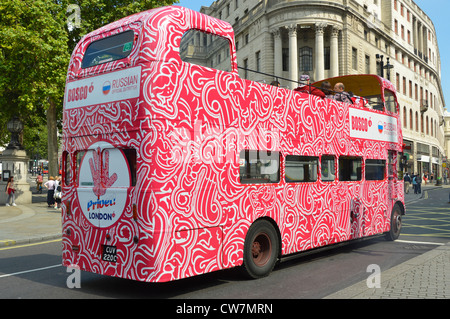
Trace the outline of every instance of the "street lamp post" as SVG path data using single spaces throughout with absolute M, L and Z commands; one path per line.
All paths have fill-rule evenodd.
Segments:
M 376 54 L 376 59 L 379 64 L 380 67 L 379 70 L 380 73 L 379 74 L 380 77 L 384 78 L 384 62 L 383 60 L 384 56 L 379 54 Z
M 394 68 L 394 66 L 390 64 L 390 59 L 391 58 L 387 57 L 387 62 L 385 66 L 384 65 L 384 69 L 386 69 L 387 78 L 390 82 L 390 70 Z
M 385 65 L 383 60 L 385 56 L 378 54 L 376 54 L 376 58 L 378 64 L 379 62 L 379 76 L 384 78 L 384 70 L 386 70 L 387 79 L 390 81 L 390 70 L 395 67 L 394 66 L 390 64 L 390 59 L 391 58 L 387 57 L 387 60 Z
M 23 124 L 17 116 L 14 116 L 7 124 L 7 128 L 8 130 L 11 134 L 11 139 L 9 144 L 6 149 L 12 149 L 23 150 L 23 146 L 21 144 L 19 140 L 19 134 L 22 132 L 23 128 Z

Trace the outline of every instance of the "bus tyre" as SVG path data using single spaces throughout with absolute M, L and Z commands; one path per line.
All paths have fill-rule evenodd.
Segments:
M 391 216 L 390 227 L 390 231 L 386 233 L 386 239 L 390 241 L 395 241 L 399 236 L 401 231 L 402 225 L 402 212 L 400 207 L 396 204 L 393 209 Z
M 246 236 L 244 245 L 243 264 L 243 268 L 246 274 L 251 278 L 255 279 L 264 277 L 269 275 L 278 260 L 279 250 L 279 241 L 278 233 L 270 222 L 266 220 L 261 220 L 254 223 L 250 228 Z

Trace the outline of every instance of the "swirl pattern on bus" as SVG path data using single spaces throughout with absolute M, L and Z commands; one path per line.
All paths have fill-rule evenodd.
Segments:
M 399 134 L 397 143 L 350 139 L 349 109 L 338 102 L 242 79 L 237 76 L 235 61 L 231 74 L 181 62 L 178 52 L 181 37 L 187 28 L 200 27 L 233 40 L 233 32 L 229 24 L 180 7 L 166 7 L 135 15 L 98 30 L 76 48 L 69 67 L 68 80 L 125 68 L 126 62 L 117 61 L 86 69 L 80 68 L 84 50 L 91 41 L 123 30 L 134 29 L 139 36 L 127 63 L 142 66 L 139 98 L 64 110 L 64 150 L 72 154 L 103 142 L 118 148 L 135 148 L 137 152 L 137 185 L 127 189 L 125 209 L 117 222 L 106 228 L 93 226 L 83 214 L 75 182 L 65 189 L 63 201 L 63 259 L 65 265 L 77 264 L 83 269 L 98 273 L 144 281 L 169 281 L 242 264 L 242 254 L 246 232 L 257 218 L 270 218 L 278 225 L 282 244 L 282 253 L 286 254 L 360 237 L 388 231 L 392 206 L 388 200 L 391 191 L 403 198 L 401 182 L 388 189 L 388 181 L 377 182 L 287 183 L 284 179 L 284 165 L 280 165 L 280 182 L 273 184 L 241 184 L 239 174 L 239 154 L 242 149 L 281 152 L 281 164 L 286 155 L 355 155 L 377 159 L 386 158 L 387 149 L 399 150 L 403 137 Z M 117 263 L 101 260 L 101 245 L 117 246 Z M 137 204 L 137 220 L 133 219 L 133 204 Z M 111 175 L 118 169 L 109 167 Z M 105 192 L 96 189 L 99 196 Z M 350 211 L 358 217 L 351 218 Z

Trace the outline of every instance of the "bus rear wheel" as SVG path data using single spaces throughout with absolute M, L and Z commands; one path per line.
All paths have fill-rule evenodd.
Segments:
M 279 251 L 279 239 L 278 234 L 273 225 L 268 220 L 261 220 L 254 223 L 250 228 L 247 234 L 244 245 L 243 268 L 246 274 L 251 278 L 256 279 L 268 276 L 273 269 L 278 259 Z
M 398 204 L 395 204 L 391 215 L 390 228 L 389 232 L 386 233 L 386 239 L 390 241 L 394 241 L 398 239 L 399 238 L 402 226 L 402 211 Z

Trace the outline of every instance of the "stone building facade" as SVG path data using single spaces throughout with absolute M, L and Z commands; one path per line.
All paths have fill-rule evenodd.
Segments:
M 443 123 L 445 102 L 441 84 L 441 63 L 435 28 L 430 18 L 411 0 L 217 0 L 208 7 L 202 7 L 201 12 L 229 22 L 234 27 L 237 52 L 238 66 L 261 72 L 257 73 L 239 70 L 241 76 L 252 80 L 270 82 L 277 78 L 283 87 L 295 88 L 300 75 L 307 74 L 315 81 L 330 77 L 352 74 L 382 74 L 395 84 L 398 92 L 398 101 L 403 124 L 405 151 L 408 161 L 407 172 L 432 175 L 435 179 L 442 176 L 443 171 L 445 136 Z

